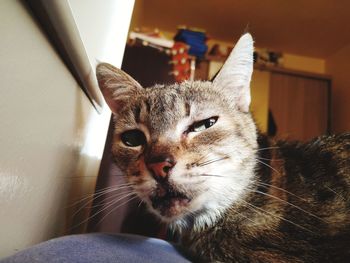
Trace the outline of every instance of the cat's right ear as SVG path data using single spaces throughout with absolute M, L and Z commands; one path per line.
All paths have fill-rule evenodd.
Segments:
M 132 97 L 142 88 L 140 84 L 125 72 L 107 63 L 99 63 L 96 68 L 96 74 L 99 86 L 102 93 L 108 105 L 113 113 L 117 113 L 129 100 Z
M 233 106 L 244 112 L 248 112 L 251 99 L 250 92 L 250 83 L 253 70 L 253 53 L 254 49 L 252 36 L 248 33 L 245 33 L 239 40 L 216 77 L 213 82 L 215 86 L 221 89 L 232 103 Z

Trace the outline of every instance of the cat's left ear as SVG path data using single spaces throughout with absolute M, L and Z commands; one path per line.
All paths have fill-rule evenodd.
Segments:
M 245 33 L 239 40 L 218 74 L 213 82 L 216 87 L 222 90 L 225 94 L 231 100 L 235 107 L 236 107 L 243 112 L 248 112 L 251 99 L 250 92 L 250 83 L 253 70 L 253 53 L 254 49 L 252 36 L 248 33 Z
M 99 63 L 96 68 L 96 74 L 99 86 L 102 93 L 108 105 L 113 113 L 117 113 L 125 104 L 129 103 L 130 98 L 134 97 L 136 93 L 143 89 L 141 85 L 135 80 L 125 72 L 107 63 Z

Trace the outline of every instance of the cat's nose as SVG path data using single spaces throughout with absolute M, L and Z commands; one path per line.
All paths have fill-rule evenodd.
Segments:
M 147 163 L 147 168 L 151 171 L 156 178 L 157 180 L 157 176 L 159 178 L 166 178 L 173 167 L 174 167 L 175 163 L 173 159 L 174 158 L 166 158 L 165 160 L 158 162 Z

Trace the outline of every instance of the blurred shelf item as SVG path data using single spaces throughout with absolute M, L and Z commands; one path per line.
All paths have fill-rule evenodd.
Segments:
M 131 31 L 129 35 L 129 38 L 133 40 L 139 39 L 143 41 L 145 41 L 145 45 L 150 44 L 155 45 L 166 48 L 172 48 L 174 44 L 174 41 L 172 40 L 167 39 L 163 37 L 155 36 L 152 34 L 142 33 Z
M 183 28 L 179 28 L 177 33 L 174 38 L 175 41 L 181 42 L 185 43 L 190 47 L 188 53 L 198 58 L 203 58 L 208 50 L 208 46 L 206 44 L 207 37 L 205 33 L 201 30 Z
M 304 71 L 291 69 L 286 68 L 282 67 L 274 66 L 262 65 L 256 64 L 255 66 L 254 64 L 254 69 L 259 70 L 273 72 L 277 73 L 286 74 L 305 77 L 308 78 L 310 78 L 319 79 L 327 81 L 331 81 L 332 79 L 331 75 L 326 74 L 322 74 Z

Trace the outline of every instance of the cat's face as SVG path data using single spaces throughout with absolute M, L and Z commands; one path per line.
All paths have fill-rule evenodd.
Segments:
M 98 66 L 97 71 L 100 87 L 115 116 L 116 124 L 112 151 L 118 165 L 127 176 L 140 198 L 148 204 L 149 209 L 166 222 L 185 223 L 187 218 L 194 215 L 199 224 L 210 224 L 229 206 L 243 196 L 252 179 L 257 145 L 255 126 L 248 111 L 250 99 L 249 86 L 252 68 L 252 41 L 250 35 L 244 35 L 239 42 L 218 76 L 213 82 L 187 82 L 165 86 L 158 85 L 144 90 L 138 83 L 125 73 L 105 63 Z

